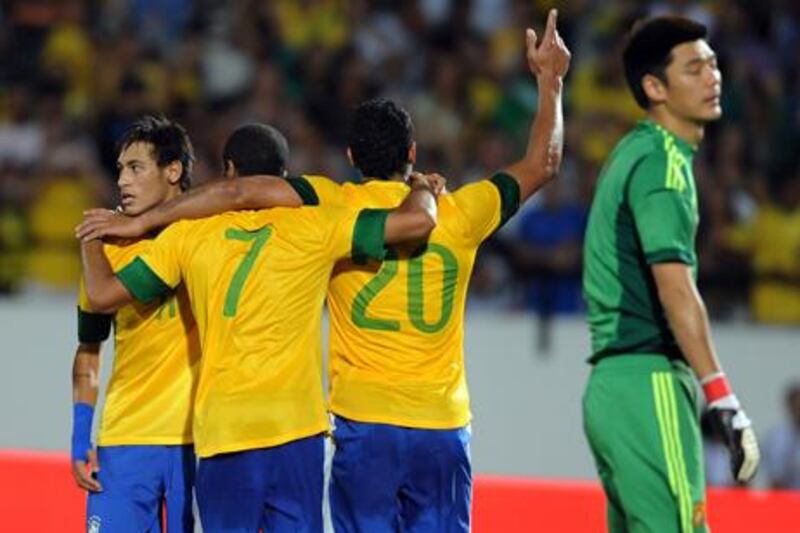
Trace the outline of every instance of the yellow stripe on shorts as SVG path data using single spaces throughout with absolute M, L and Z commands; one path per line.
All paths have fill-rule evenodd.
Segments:
M 669 372 L 657 372 L 652 374 L 652 379 L 657 418 L 661 435 L 662 445 L 666 462 L 670 487 L 672 493 L 678 501 L 679 515 L 682 533 L 689 533 L 693 532 L 692 519 L 692 498 L 681 444 L 673 377 Z

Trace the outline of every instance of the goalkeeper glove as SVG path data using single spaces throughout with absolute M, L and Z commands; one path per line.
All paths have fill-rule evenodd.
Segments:
M 757 440 L 750 421 L 732 390 L 725 376 L 721 371 L 708 376 L 701 381 L 708 405 L 708 411 L 711 423 L 717 433 L 722 437 L 730 455 L 730 464 L 733 476 L 738 482 L 747 482 L 753 478 L 759 464 L 760 456 Z

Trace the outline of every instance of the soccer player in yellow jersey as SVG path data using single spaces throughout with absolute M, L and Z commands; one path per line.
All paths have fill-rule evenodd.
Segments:
M 191 433 L 192 406 L 200 353 L 196 329 L 185 291 L 180 287 L 147 304 L 134 303 L 121 307 L 113 314 L 99 313 L 89 304 L 82 283 L 78 306 L 78 346 L 73 365 L 73 430 L 71 450 L 74 476 L 78 485 L 88 491 L 87 529 L 125 532 L 160 531 L 162 507 L 166 504 L 169 531 L 193 531 L 192 498 L 195 459 Z M 190 141 L 182 126 L 163 118 L 145 117 L 135 123 L 121 140 L 118 162 L 119 173 L 118 182 L 124 213 L 131 215 L 140 214 L 177 195 L 190 186 L 193 154 Z M 114 326 L 115 356 L 97 440 L 98 448 L 95 452 L 91 443 L 92 419 L 98 391 L 100 345 L 108 338 L 112 322 Z M 105 252 L 116 270 L 150 248 L 153 238 L 146 237 L 129 242 L 105 245 Z
M 471 470 L 468 450 L 470 412 L 463 357 L 463 318 L 467 287 L 478 246 L 516 212 L 516 208 L 556 174 L 561 158 L 563 130 L 561 107 L 562 80 L 568 69 L 570 56 L 556 29 L 556 13 L 552 10 L 540 45 L 533 30 L 527 31 L 527 60 L 539 86 L 538 110 L 524 157 L 491 177 L 439 197 L 439 222 L 424 249 L 394 248 L 384 262 L 373 261 L 363 265 L 344 260 L 336 266 L 327 292 L 331 323 L 330 346 L 330 407 L 336 417 L 334 433 L 335 449 L 330 489 L 333 520 L 336 531 L 468 531 L 470 522 Z M 349 157 L 365 177 L 365 183 L 340 185 L 321 177 L 301 178 L 286 182 L 273 177 L 256 177 L 205 187 L 134 219 L 100 215 L 85 230 L 97 235 L 130 235 L 183 218 L 193 218 L 226 210 L 274 206 L 291 185 L 306 204 L 383 208 L 397 205 L 409 188 L 403 182 L 409 174 L 417 152 L 409 115 L 392 102 L 375 99 L 360 106 L 353 117 L 349 142 Z
M 426 179 L 413 180 L 410 193 L 395 210 L 331 206 L 326 207 L 226 213 L 206 219 L 179 222 L 162 231 L 151 247 L 114 276 L 95 240 L 83 245 L 87 292 L 93 305 L 116 306 L 133 299 L 149 302 L 184 281 L 198 325 L 202 350 L 201 374 L 195 404 L 194 434 L 199 463 L 197 491 L 202 523 L 206 531 L 322 531 L 323 436 L 330 428 L 321 381 L 321 313 L 330 275 L 336 261 L 349 256 L 355 264 L 367 265 L 367 259 L 380 260 L 385 256 L 384 244 L 424 240 L 435 226 L 436 202 Z

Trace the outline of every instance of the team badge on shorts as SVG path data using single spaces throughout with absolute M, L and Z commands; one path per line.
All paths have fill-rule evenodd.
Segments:
M 694 528 L 702 527 L 705 523 L 706 513 L 706 505 L 705 501 L 699 501 L 694 504 L 692 524 Z
M 88 520 L 88 524 L 87 533 L 100 533 L 101 521 L 100 517 L 93 515 Z

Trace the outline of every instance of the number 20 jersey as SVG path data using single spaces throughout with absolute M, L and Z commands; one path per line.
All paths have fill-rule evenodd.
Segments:
M 437 429 L 461 427 L 468 423 L 471 417 L 464 365 L 464 313 L 468 284 L 479 245 L 503 224 L 519 207 L 519 189 L 516 180 L 505 174 L 497 174 L 493 178 L 466 185 L 453 193 L 440 196 L 438 203 L 438 223 L 429 240 L 425 251 L 396 250 L 382 262 L 372 261 L 363 266 L 342 260 L 334 270 L 328 292 L 328 304 L 331 320 L 329 359 L 330 405 L 333 413 L 356 421 L 390 424 L 407 427 Z M 305 201 L 317 201 L 322 205 L 342 205 L 354 208 L 389 208 L 397 206 L 408 192 L 408 186 L 401 182 L 373 180 L 360 185 L 348 184 L 340 185 L 326 178 L 309 176 L 306 180 L 314 193 L 298 191 Z
M 322 388 L 321 343 L 321 315 L 328 279 L 336 260 L 360 249 L 356 210 L 323 207 L 228 213 L 200 220 L 178 222 L 165 229 L 145 252 L 116 275 L 137 300 L 147 301 L 184 281 L 199 331 L 202 356 L 194 413 L 194 438 L 198 456 L 207 457 L 220 453 L 274 446 L 326 431 L 330 427 Z M 383 234 L 373 247 L 383 250 Z

